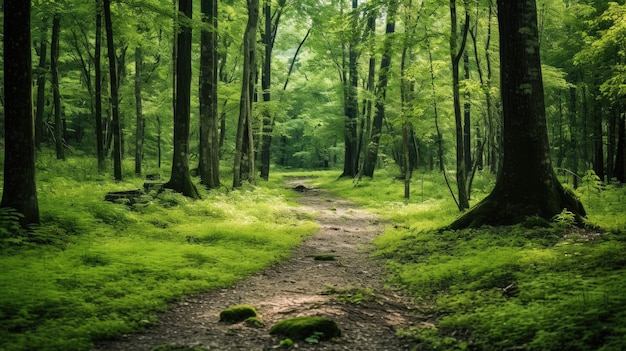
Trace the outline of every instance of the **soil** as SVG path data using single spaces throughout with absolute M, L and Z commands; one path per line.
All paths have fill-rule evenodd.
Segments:
M 276 350 L 284 337 L 269 334 L 271 326 L 284 319 L 300 316 L 320 316 L 332 318 L 341 330 L 341 337 L 315 344 L 294 340 L 293 350 L 349 350 L 353 351 L 410 350 L 418 344 L 414 339 L 398 336 L 396 332 L 399 328 L 408 328 L 421 322 L 409 299 L 401 290 L 388 286 L 381 261 L 371 257 L 371 240 L 383 231 L 375 216 L 344 199 L 338 199 L 323 191 L 311 188 L 303 180 L 295 180 L 289 184 L 296 191 L 302 192 L 299 210 L 315 214 L 321 229 L 293 251 L 290 259 L 256 274 L 227 289 L 216 290 L 190 297 L 172 306 L 170 310 L 159 315 L 159 324 L 140 333 L 128 335 L 119 340 L 97 344 L 96 350 L 116 351 L 120 350 L 149 351 L 160 345 L 177 345 L 190 348 L 199 347 L 211 350 Z M 253 326 L 245 323 L 229 324 L 219 322 L 219 313 L 228 307 L 241 304 L 253 305 L 257 310 L 265 326 Z

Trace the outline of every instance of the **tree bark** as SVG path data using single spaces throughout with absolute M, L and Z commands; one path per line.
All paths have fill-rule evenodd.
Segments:
M 102 113 L 102 80 L 101 57 L 101 50 L 102 46 L 101 42 L 102 38 L 102 0 L 95 0 L 96 6 L 96 31 L 94 60 L 95 72 L 95 115 L 96 147 L 98 166 L 98 171 L 104 171 L 105 167 L 105 150 L 103 126 Z
M 594 102 L 593 105 L 595 111 L 592 114 L 592 135 L 593 157 L 593 167 L 594 171 L 599 178 L 603 181 L 605 180 L 604 149 L 604 143 L 603 139 L 604 135 L 603 128 L 603 115 L 604 113 L 597 102 Z
M 469 91 L 465 91 L 464 97 L 463 124 L 464 153 L 465 169 L 466 175 L 470 173 L 472 169 L 472 164 L 471 131 L 471 104 L 470 100 L 471 96 Z M 464 68 L 464 78 L 469 81 L 470 78 L 469 52 L 466 49 L 463 56 Z M 467 191 L 469 195 L 470 190 L 468 186 Z
M 110 82 L 110 95 L 112 111 L 113 155 L 112 154 L 114 165 L 114 177 L 116 181 L 120 181 L 123 179 L 121 162 L 122 158 L 121 135 L 119 112 L 118 80 L 116 66 L 116 58 L 115 47 L 113 37 L 111 12 L 110 8 L 111 0 L 103 0 L 103 4 L 106 35 L 107 39 L 107 46 L 109 66 Z
M 39 62 L 37 73 L 37 95 L 36 106 L 35 129 L 35 145 L 37 149 L 40 149 L 40 145 L 43 135 L 43 119 L 45 107 L 45 91 L 47 67 L 47 27 L 46 30 L 42 30 L 40 35 Z
M 460 61 L 465 50 L 469 25 L 469 14 L 466 7 L 466 13 L 461 45 L 458 45 L 457 17 L 456 8 L 456 0 L 450 0 L 451 25 L 450 44 L 450 53 L 452 65 L 453 87 L 453 96 L 455 120 L 456 140 L 456 177 L 458 196 L 458 207 L 461 212 L 469 207 L 469 202 L 466 185 L 467 175 L 466 171 L 463 129 L 463 124 L 461 110 L 459 86 L 459 67 Z
M 5 149 L 3 191 L 0 207 L 5 208 L 13 208 L 23 215 L 20 221 L 23 227 L 40 223 L 35 174 L 35 164 L 34 123 L 32 89 L 32 69 L 30 19 L 31 2 L 20 0 L 4 0 L 4 84 L 5 102 L 4 106 L 5 138 Z
M 61 102 L 59 86 L 58 61 L 59 55 L 59 42 L 61 19 L 59 14 L 55 13 L 53 18 L 51 47 L 51 81 L 53 92 L 54 127 L 54 134 L 56 154 L 57 159 L 65 161 L 64 138 L 61 113 Z
M 251 138 L 251 121 L 255 78 L 256 56 L 256 33 L 259 15 L 259 0 L 247 0 L 248 15 L 248 19 L 244 36 L 244 62 L 239 116 L 236 139 L 235 156 L 233 170 L 233 188 L 240 187 L 244 179 L 253 182 L 254 170 L 253 164 L 254 156 L 250 151 L 254 144 Z M 247 143 L 244 143 L 244 136 L 248 138 Z
M 176 68 L 176 86 L 174 120 L 174 136 L 173 141 L 174 147 L 170 180 L 163 186 L 174 191 L 181 193 L 185 196 L 196 199 L 201 197 L 191 179 L 188 156 L 189 150 L 190 110 L 191 84 L 191 78 L 192 74 L 191 67 L 192 28 L 183 21 L 178 21 L 181 27 L 178 33 L 177 43 Z M 191 19 L 193 6 L 191 0 L 179 0 L 179 13 Z
M 455 229 L 485 225 L 505 225 L 518 223 L 530 216 L 538 216 L 548 220 L 565 209 L 573 213 L 578 222 L 582 224 L 585 211 L 582 205 L 573 193 L 565 191 L 555 175 L 550 159 L 550 150 L 547 131 L 537 25 L 536 0 L 511 1 L 507 0 L 498 0 L 498 15 L 500 34 L 501 88 L 504 120 L 503 129 L 503 163 L 493 190 L 485 199 L 450 225 L 450 228 Z
M 356 30 L 359 17 L 357 0 L 353 0 L 351 16 L 353 25 L 353 33 L 350 34 L 350 39 L 348 51 L 348 81 L 344 80 L 344 113 L 345 117 L 344 126 L 344 168 L 341 177 L 356 177 L 358 170 L 358 156 L 357 152 L 358 148 L 357 131 L 358 105 L 358 96 L 357 92 L 358 86 L 358 58 L 359 54 L 357 48 L 359 44 L 358 37 Z
M 217 51 L 218 43 L 218 11 L 218 0 L 202 0 L 201 5 L 202 21 L 210 25 L 210 30 L 202 30 L 201 35 L 201 53 L 199 86 L 200 92 L 200 158 L 199 167 L 202 184 L 209 189 L 214 189 L 220 186 L 219 161 L 220 152 L 219 135 L 219 120 L 217 94 L 218 88 L 218 55 Z
M 622 116 L 618 122 L 619 123 L 617 139 L 617 143 L 616 158 L 614 170 L 614 176 L 622 183 L 626 183 L 626 118 Z
M 144 123 L 142 103 L 142 84 L 143 56 L 142 49 L 139 45 L 135 50 L 135 93 L 136 115 L 135 144 L 135 175 L 142 175 L 143 145 L 143 139 Z
M 393 38 L 393 34 L 395 31 L 395 18 L 398 6 L 397 0 L 392 0 L 389 4 L 387 15 L 386 31 L 383 51 L 379 73 L 379 78 L 376 90 L 377 99 L 375 104 L 376 112 L 373 120 L 370 140 L 368 144 L 363 167 L 363 175 L 369 177 L 373 177 L 378 155 L 379 144 L 382 131 L 382 126 L 385 115 L 385 107 L 389 72 L 391 65 L 391 61 Z
M 263 101 L 268 104 L 271 100 L 271 64 L 274 39 L 274 24 L 272 23 L 271 0 L 264 0 L 264 7 L 263 11 L 264 17 L 264 32 L 262 38 L 264 46 L 264 58 L 261 82 Z M 261 179 L 268 180 L 269 176 L 271 156 L 271 146 L 273 126 L 273 120 L 272 113 L 268 107 L 263 109 L 262 116 L 261 151 L 260 162 L 261 160 L 260 175 Z

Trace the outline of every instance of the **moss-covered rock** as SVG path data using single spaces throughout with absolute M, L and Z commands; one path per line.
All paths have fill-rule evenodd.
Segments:
M 256 309 L 252 306 L 248 305 L 235 305 L 237 306 L 232 306 L 224 310 L 220 313 L 220 322 L 231 323 L 237 323 L 242 322 L 249 318 L 253 317 L 257 317 L 257 313 Z
M 270 330 L 270 334 L 279 334 L 295 340 L 304 340 L 314 335 L 319 336 L 319 340 L 327 340 L 332 338 L 341 336 L 341 331 L 335 322 L 328 318 L 316 316 L 305 316 L 303 317 L 298 317 L 281 321 L 275 324 Z
M 247 326 L 258 328 L 261 328 L 265 326 L 265 324 L 260 318 L 256 317 L 249 317 L 244 321 Z
M 165 345 L 159 345 L 153 348 L 151 351 L 208 351 L 210 350 L 205 348 L 199 347 L 192 347 L 174 344 L 169 344 Z

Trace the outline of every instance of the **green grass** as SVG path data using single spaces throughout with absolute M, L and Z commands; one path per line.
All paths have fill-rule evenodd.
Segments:
M 527 225 L 455 231 L 440 230 L 459 214 L 440 173 L 416 173 L 411 185 L 411 200 L 403 199 L 403 183 L 384 170 L 377 171 L 376 179 L 337 179 L 339 172 L 274 172 L 269 183 L 229 191 L 224 188 L 208 192 L 200 188 L 203 199 L 195 202 L 170 191 L 146 198 L 131 206 L 102 201 L 106 192 L 141 188 L 143 180 L 132 176 L 132 164 L 124 163 L 125 182 L 114 183 L 109 175 L 96 175 L 94 160 L 76 156 L 63 163 L 45 155 L 38 160 L 38 191 L 43 225 L 33 231 L 14 233 L 15 213 L 0 211 L 0 269 L 3 278 L 0 287 L 0 350 L 89 350 L 94 340 L 113 338 L 156 324 L 155 312 L 165 310 L 169 303 L 190 294 L 226 286 L 289 256 L 290 249 L 316 229 L 309 215 L 298 212 L 293 201 L 297 193 L 286 189 L 285 182 L 296 177 L 307 177 L 308 186 L 321 187 L 341 197 L 349 198 L 379 215 L 386 232 L 375 240 L 377 257 L 386 261 L 391 281 L 407 288 L 413 295 L 427 324 L 400 332 L 419 341 L 418 350 L 617 350 L 626 349 L 626 234 L 626 187 L 600 184 L 589 176 L 577 191 L 589 213 L 589 222 L 603 230 L 581 231 L 567 227 L 567 216 L 548 228 Z M 492 176 L 482 174 L 475 179 L 472 204 L 487 194 L 495 182 Z
M 155 312 L 166 309 L 168 304 L 190 294 L 227 286 L 263 268 L 288 258 L 291 249 L 318 228 L 308 216 L 298 212 L 293 201 L 297 193 L 285 190 L 280 182 L 267 183 L 257 187 L 247 186 L 235 191 L 219 190 L 208 192 L 202 189 L 203 200 L 193 201 L 169 191 L 146 198 L 132 206 L 102 201 L 106 192 L 141 188 L 143 180 L 128 174 L 126 182 L 115 183 L 104 176 L 93 175 L 92 160 L 71 158 L 64 164 L 44 157 L 38 177 L 38 190 L 42 225 L 32 232 L 9 236 L 6 231 L 0 232 L 0 270 L 2 277 L 0 288 L 0 350 L 89 350 L 94 340 L 113 338 L 156 324 Z M 10 228 L 11 220 L 4 220 L 2 228 Z
M 435 173 L 415 176 L 412 182 L 411 200 L 402 200 L 403 182 L 393 180 L 386 174 L 356 183 L 351 180 L 336 179 L 338 172 L 328 172 L 317 178 L 317 185 L 354 201 L 381 215 L 386 227 L 385 233 L 376 239 L 377 250 L 376 255 L 387 263 L 391 281 L 404 287 L 413 294 L 426 323 L 422 326 L 401 331 L 405 335 L 416 339 L 419 343 L 416 350 L 626 350 L 626 231 L 626 188 L 615 185 L 601 185 L 589 178 L 577 191 L 587 210 L 590 223 L 602 229 L 582 231 L 567 227 L 567 215 L 560 216 L 560 221 L 548 228 L 519 225 L 507 227 L 452 231 L 439 230 L 459 215 L 440 175 Z M 486 195 L 494 184 L 491 176 L 479 175 L 475 182 L 475 201 Z M 421 191 L 423 186 L 427 195 L 422 200 Z

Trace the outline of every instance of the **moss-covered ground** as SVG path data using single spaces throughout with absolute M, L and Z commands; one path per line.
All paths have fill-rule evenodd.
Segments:
M 322 175 L 316 182 L 341 196 L 348 197 L 382 215 L 387 224 L 385 233 L 376 239 L 377 256 L 386 260 L 392 281 L 405 287 L 413 294 L 427 322 L 402 333 L 419 341 L 418 350 L 626 350 L 626 192 L 626 188 L 615 184 L 601 184 L 590 172 L 576 192 L 587 209 L 590 228 L 583 230 L 572 228 L 573 218 L 567 211 L 556 217 L 551 225 L 534 225 L 533 217 L 517 226 L 453 231 L 439 229 L 451 223 L 458 214 L 441 176 L 437 174 L 414 175 L 410 200 L 402 200 L 403 184 L 380 171 L 378 177 L 358 182 L 341 179 L 330 173 Z M 479 175 L 475 182 L 473 203 L 489 192 L 493 184 L 493 176 Z
M 132 164 L 125 164 L 125 182 L 115 183 L 107 176 L 98 176 L 93 159 L 71 157 L 63 163 L 49 157 L 38 160 L 38 191 L 42 225 L 31 232 L 12 233 L 11 213 L 0 212 L 0 350 L 90 350 L 94 340 L 118 337 L 156 323 L 155 313 L 166 309 L 168 304 L 190 294 L 231 285 L 236 281 L 288 257 L 292 248 L 317 229 L 310 216 L 299 212 L 293 200 L 296 194 L 279 183 L 265 183 L 259 187 L 245 186 L 237 190 L 202 190 L 202 200 L 193 201 L 173 192 L 153 193 L 133 205 L 103 201 L 107 192 L 142 188 L 143 179 L 132 175 Z
M 202 200 L 193 201 L 171 192 L 153 193 L 134 204 L 103 202 L 106 192 L 142 188 L 143 179 L 132 175 L 132 165 L 125 164 L 126 181 L 116 183 L 107 175 L 98 176 L 92 159 L 76 157 L 61 163 L 48 156 L 38 159 L 38 192 L 43 225 L 30 232 L 13 233 L 14 214 L 0 210 L 0 350 L 89 350 L 95 340 L 114 338 L 156 324 L 155 313 L 187 295 L 229 285 L 289 256 L 290 250 L 317 229 L 308 215 L 298 211 L 293 200 L 297 193 L 284 188 L 285 178 L 311 176 L 307 185 L 321 187 L 352 200 L 379 214 L 387 230 L 375 240 L 377 257 L 385 260 L 392 282 L 404 286 L 414 296 L 424 320 L 418 327 L 401 332 L 419 342 L 419 350 L 626 350 L 626 188 L 613 184 L 602 184 L 589 173 L 577 191 L 595 229 L 580 230 L 570 227 L 573 219 L 566 211 L 557 217 L 549 227 L 532 220 L 516 226 L 455 231 L 440 230 L 459 215 L 442 177 L 437 172 L 415 173 L 410 200 L 403 199 L 403 183 L 381 169 L 374 178 L 357 181 L 336 178 L 340 172 L 273 172 L 271 182 L 234 190 L 222 189 L 202 192 Z M 472 203 L 487 195 L 494 183 L 493 176 L 481 173 L 474 182 Z

